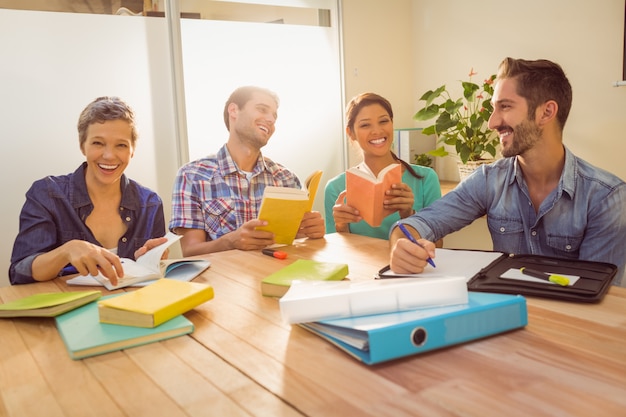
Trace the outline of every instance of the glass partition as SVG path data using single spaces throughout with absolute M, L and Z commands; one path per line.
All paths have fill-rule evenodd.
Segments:
M 179 0 L 181 17 L 186 17 L 213 20 L 263 23 L 274 23 L 294 25 L 317 26 L 330 26 L 330 9 L 322 8 L 314 2 L 274 1 L 257 1 L 253 0 L 239 1 L 207 0 Z M 146 15 L 160 15 L 166 8 L 165 0 L 153 2 L 151 10 L 146 10 Z M 322 4 L 321 7 L 329 7 Z
M 182 87 L 184 95 L 179 111 L 184 112 L 186 131 L 181 133 L 181 152 L 188 152 L 189 159 L 196 159 L 215 152 L 227 141 L 228 133 L 223 120 L 223 106 L 231 92 L 239 86 L 256 85 L 275 91 L 280 98 L 276 131 L 263 151 L 264 155 L 294 170 L 302 180 L 317 168 L 324 171 L 323 184 L 345 168 L 345 147 L 343 123 L 343 93 L 338 2 L 325 0 L 297 1 L 298 7 L 277 7 L 276 2 L 267 2 L 267 13 L 256 12 L 257 17 L 263 15 L 262 22 L 240 21 L 249 14 L 248 7 L 261 8 L 261 4 L 234 2 L 228 5 L 231 14 L 228 21 L 222 14 L 222 20 L 180 19 Z M 290 16 L 298 14 L 292 9 L 303 9 L 302 18 L 307 14 L 312 25 L 289 24 Z M 196 2 L 214 6 L 217 2 L 223 7 L 227 2 L 215 1 Z M 316 206 L 320 210 L 323 196 L 319 194 Z M 267 24 L 266 22 L 281 21 L 285 24 Z M 181 13 L 183 6 L 190 2 L 180 1 Z M 325 15 L 324 24 L 320 24 L 320 17 Z
M 151 8 L 153 2 L 149 0 L 0 0 L 0 8 L 37 11 L 63 12 L 96 14 L 123 15 L 143 15 L 144 7 Z

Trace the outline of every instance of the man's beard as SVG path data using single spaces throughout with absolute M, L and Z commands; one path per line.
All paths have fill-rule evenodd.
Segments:
M 532 148 L 538 141 L 541 136 L 542 130 L 534 121 L 527 119 L 517 125 L 513 130 L 514 139 L 507 148 L 503 148 L 501 151 L 502 157 L 510 157 L 522 154 Z

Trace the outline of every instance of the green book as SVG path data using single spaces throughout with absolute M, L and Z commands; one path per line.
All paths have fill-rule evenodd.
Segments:
M 101 291 L 76 291 L 72 292 L 64 292 L 44 293 L 36 294 L 29 296 L 0 305 L 0 318 L 23 317 L 54 317 L 74 309 L 98 299 L 101 295 Z
M 97 303 L 93 302 L 56 317 L 56 324 L 70 356 L 73 359 L 80 359 L 141 345 L 191 333 L 194 329 L 193 323 L 181 315 L 174 318 L 154 328 L 146 328 L 100 323 Z M 120 295 L 116 294 L 101 298 L 105 299 Z
M 344 279 L 348 274 L 348 264 L 334 263 L 311 260 L 298 259 L 291 264 L 268 276 L 261 281 L 261 291 L 264 296 L 277 297 L 282 297 L 288 290 L 293 280 L 339 281 Z

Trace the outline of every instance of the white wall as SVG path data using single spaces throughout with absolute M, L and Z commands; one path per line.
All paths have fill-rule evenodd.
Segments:
M 451 86 L 466 78 L 472 66 L 479 74 L 478 78 L 495 72 L 500 61 L 507 56 L 529 59 L 547 58 L 557 62 L 563 66 L 573 86 L 574 102 L 564 136 L 565 144 L 581 157 L 626 179 L 626 165 L 621 161 L 626 153 L 626 120 L 623 116 L 626 105 L 626 87 L 613 88 L 612 83 L 622 77 L 624 30 L 624 0 L 606 0 L 595 2 L 584 0 L 528 0 L 521 4 L 509 1 L 493 0 L 470 1 L 464 0 L 394 0 L 386 2 L 375 0 L 343 0 L 346 99 L 364 91 L 377 91 L 391 100 L 396 116 L 395 124 L 397 128 L 420 127 L 411 117 L 423 105 L 417 101 L 424 91 L 445 84 Z M 459 179 L 452 158 L 445 158 L 440 161 L 447 166 L 441 178 L 451 180 Z
M 626 87 L 613 88 L 612 83 L 622 77 L 624 30 L 624 0 L 606 0 L 593 2 L 585 0 L 528 0 L 521 3 L 492 0 L 473 1 L 461 0 L 412 0 L 413 14 L 414 75 L 416 90 L 414 97 L 414 109 L 421 107 L 417 101 L 422 92 L 444 84 L 459 84 L 456 80 L 465 79 L 471 67 L 478 71 L 480 80 L 495 72 L 499 63 L 507 56 L 528 59 L 545 58 L 559 63 L 564 69 L 573 87 L 573 105 L 564 133 L 564 143 L 577 155 L 600 167 L 612 172 L 626 180 L 626 165 L 623 161 L 626 150 L 625 134 L 626 130 Z
M 344 52 L 345 106 L 352 97 L 364 92 L 374 92 L 383 96 L 391 102 L 394 112 L 394 129 L 415 127 L 412 117 L 415 112 L 414 105 L 415 84 L 413 55 L 417 52 L 412 40 L 413 17 L 412 12 L 412 0 L 342 0 L 342 7 Z M 349 165 L 354 166 L 363 159 L 357 145 L 349 147 Z

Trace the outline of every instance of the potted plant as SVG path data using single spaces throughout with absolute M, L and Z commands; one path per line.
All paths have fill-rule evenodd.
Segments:
M 414 160 L 415 164 L 422 166 L 428 167 L 432 167 L 432 163 L 433 161 L 431 157 L 427 154 L 426 153 L 423 153 L 419 154 L 414 154 Z
M 435 135 L 442 146 L 427 153 L 433 156 L 443 157 L 449 155 L 443 144 L 453 146 L 460 160 L 459 167 L 462 179 L 480 164 L 492 162 L 495 157 L 499 139 L 497 133 L 486 126 L 493 110 L 490 100 L 493 93 L 493 83 L 495 79 L 495 74 L 484 80 L 482 87 L 472 81 L 472 77 L 477 74 L 472 68 L 469 75 L 469 81 L 461 81 L 463 89 L 463 96 L 454 100 L 444 84 L 435 90 L 426 91 L 421 97 L 419 101 L 425 101 L 425 106 L 414 115 L 414 119 L 418 121 L 430 120 L 436 117 L 435 123 L 422 129 L 422 133 L 428 135 Z

